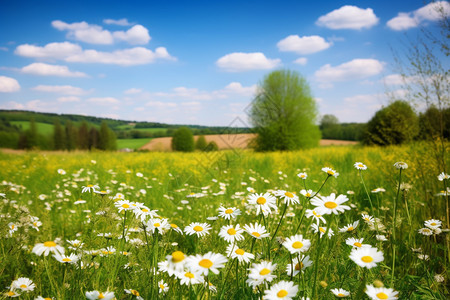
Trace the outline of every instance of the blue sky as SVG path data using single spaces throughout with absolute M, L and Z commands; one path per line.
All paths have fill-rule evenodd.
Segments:
M 391 48 L 399 49 L 406 37 L 416 37 L 420 26 L 433 27 L 437 19 L 436 12 L 421 0 L 401 1 L 322 1 L 316 2 L 290 1 L 38 1 L 0 0 L 0 108 L 89 115 L 140 121 L 152 121 L 178 124 L 229 125 L 237 116 L 247 124 L 245 109 L 251 102 L 257 86 L 270 71 L 284 68 L 297 71 L 307 79 L 318 105 L 320 115 L 335 114 L 341 122 L 367 122 L 382 105 L 387 103 L 386 87 L 401 96 L 405 93 L 398 84 Z M 443 5 L 449 11 L 449 3 Z

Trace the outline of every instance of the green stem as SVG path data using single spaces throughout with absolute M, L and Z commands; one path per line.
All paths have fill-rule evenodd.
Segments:
M 392 240 L 392 264 L 391 283 L 390 285 L 392 289 L 394 286 L 395 267 L 396 253 L 396 220 L 397 214 L 396 216 L 397 210 L 397 203 L 400 191 L 400 190 L 402 170 L 400 167 L 399 172 L 399 176 L 397 194 L 395 200 L 394 198 L 393 211 L 393 219 Z

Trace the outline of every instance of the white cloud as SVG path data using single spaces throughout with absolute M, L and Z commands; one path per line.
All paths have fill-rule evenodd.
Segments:
M 450 4 L 446 1 L 439 1 L 430 3 L 414 11 L 410 12 L 400 12 L 398 15 L 387 22 L 387 25 L 390 29 L 398 31 L 405 30 L 416 27 L 424 21 L 436 21 L 443 18 L 443 16 L 449 16 L 450 12 Z
M 124 94 L 128 94 L 128 95 L 141 93 L 142 91 L 142 89 L 135 88 L 131 88 L 129 89 L 125 91 L 124 90 Z
M 13 78 L 4 76 L 0 76 L 0 92 L 4 92 L 8 93 L 15 92 L 19 91 L 21 87 L 17 80 Z
M 254 85 L 246 87 L 242 86 L 242 84 L 238 82 L 233 82 L 229 84 L 224 88 L 225 89 L 219 91 L 219 93 L 226 93 L 238 95 L 248 97 L 250 97 L 254 95 L 256 91 L 256 85 Z
M 129 22 L 128 21 L 126 18 L 123 18 L 118 20 L 110 19 L 104 19 L 103 21 L 105 24 L 112 25 L 126 26 L 130 26 L 133 24 Z
M 22 104 L 14 101 L 11 101 L 7 102 L 0 102 L 0 108 L 3 109 L 10 109 L 21 110 L 25 109 L 25 106 Z
M 117 31 L 111 32 L 98 25 L 90 24 L 84 22 L 73 23 L 69 24 L 59 20 L 56 20 L 51 23 L 53 27 L 61 31 L 68 31 L 67 36 L 69 38 L 93 44 L 102 44 L 109 45 L 119 41 L 124 41 L 133 44 L 147 44 L 151 38 L 146 28 L 141 25 L 135 25 L 127 31 Z
M 79 102 L 81 99 L 79 97 L 73 96 L 64 96 L 66 97 L 60 97 L 56 99 L 58 100 L 56 101 L 65 103 L 68 102 Z
M 296 64 L 302 65 L 306 65 L 307 63 L 307 58 L 303 57 L 301 57 L 297 59 L 293 62 Z
M 365 28 L 370 28 L 377 24 L 379 20 L 376 16 L 371 8 L 363 9 L 355 6 L 349 5 L 345 5 L 340 8 L 333 11 L 325 15 L 320 17 L 316 22 L 317 25 L 326 27 L 332 29 L 352 29 L 359 30 Z
M 152 101 L 150 101 L 146 103 L 146 106 L 160 108 L 170 108 L 177 107 L 177 104 L 172 102 L 153 101 Z
M 325 39 L 321 37 L 316 35 L 299 37 L 298 35 L 290 35 L 277 43 L 277 46 L 280 51 L 287 52 L 294 52 L 302 55 L 314 53 L 324 50 L 330 47 L 332 44 L 325 41 Z
M 95 50 L 85 50 L 81 53 L 67 57 L 65 60 L 69 62 L 93 63 L 112 64 L 126 66 L 146 64 L 151 63 L 158 59 L 175 60 L 177 59 L 171 56 L 164 47 L 156 48 L 154 52 L 148 49 L 141 47 L 132 48 L 123 50 L 117 50 L 113 52 L 103 52 Z
M 43 76 L 48 76 L 71 77 L 87 77 L 86 73 L 75 71 L 70 71 L 67 66 L 57 65 L 53 65 L 42 63 L 33 63 L 29 65 L 22 68 L 21 71 L 22 73 Z
M 87 99 L 87 101 L 93 103 L 101 105 L 109 105 L 116 104 L 120 103 L 120 101 L 113 97 L 94 97 Z
M 39 58 L 44 58 L 63 59 L 69 56 L 77 54 L 82 52 L 82 48 L 79 45 L 68 42 L 64 42 L 60 43 L 49 43 L 43 47 L 27 44 L 19 45 L 16 49 L 14 53 L 21 56 Z
M 228 54 L 220 58 L 216 61 L 216 65 L 220 68 L 226 71 L 231 72 L 240 72 L 254 70 L 265 70 L 272 69 L 280 65 L 281 61 L 280 59 L 270 59 L 266 58 L 264 54 L 260 52 L 248 53 L 237 52 Z
M 33 90 L 41 92 L 57 93 L 61 94 L 70 95 L 82 95 L 88 93 L 88 91 L 86 91 L 81 88 L 68 85 L 58 86 L 43 85 L 39 85 L 31 89 Z
M 315 76 L 318 81 L 327 84 L 331 82 L 354 80 L 366 78 L 375 75 L 379 74 L 383 69 L 383 63 L 377 60 L 373 59 L 353 59 L 353 60 L 334 67 L 329 64 L 324 65 L 320 69 L 315 72 Z
M 348 104 L 370 104 L 375 103 L 380 101 L 380 95 L 378 94 L 359 94 L 357 95 L 356 95 L 344 98 L 344 102 L 345 102 Z

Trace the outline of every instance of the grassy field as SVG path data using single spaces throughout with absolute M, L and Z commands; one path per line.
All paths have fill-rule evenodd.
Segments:
M 448 234 L 448 198 L 442 192 L 449 180 L 439 181 L 437 177 L 442 171 L 433 160 L 428 145 L 378 148 L 348 147 L 330 147 L 283 153 L 255 153 L 243 150 L 202 153 L 48 153 L 0 154 L 0 193 L 5 193 L 1 208 L 0 284 L 5 287 L 4 294 L 19 293 L 26 300 L 39 296 L 60 299 L 112 299 L 111 292 L 118 299 L 191 299 L 301 299 L 334 299 L 338 296 L 349 299 L 396 299 L 395 295 L 401 299 L 448 299 L 449 261 Z M 62 246 L 66 256 L 40 254 L 40 250 L 55 251 Z M 82 190 L 90 185 L 98 185 L 103 194 Z M 31 284 L 17 281 L 20 276 L 34 281 L 35 289 L 28 288 Z M 394 164 L 400 161 L 408 163 L 408 169 L 397 169 Z M 356 170 L 355 161 L 367 165 L 367 170 Z M 316 234 L 310 226 L 320 224 Z M 300 179 L 298 173 L 307 173 L 306 179 Z M 336 171 L 323 172 L 324 166 Z M 264 226 L 265 233 L 254 223 Z M 318 219 L 312 212 L 323 215 Z
M 147 143 L 151 141 L 152 140 L 148 138 L 144 138 L 142 139 L 117 139 L 117 149 L 125 149 L 123 148 L 137 149 L 141 147 Z
M 42 134 L 47 135 L 53 134 L 53 127 L 55 127 L 51 124 L 36 122 L 36 126 L 38 131 L 38 133 Z M 26 121 L 13 121 L 9 122 L 13 125 L 15 125 L 20 127 L 24 130 L 25 130 L 29 129 L 30 125 L 30 122 Z

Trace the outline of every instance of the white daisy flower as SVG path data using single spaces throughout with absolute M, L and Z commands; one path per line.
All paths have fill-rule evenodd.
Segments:
M 237 258 L 240 263 L 244 262 L 245 263 L 249 263 L 255 256 L 251 253 L 247 252 L 236 245 L 230 244 L 227 248 L 227 256 L 233 258 L 231 259 Z
M 186 264 L 191 270 L 200 272 L 203 275 L 208 275 L 210 271 L 215 274 L 219 273 L 219 269 L 224 267 L 226 262 L 228 261 L 226 257 L 221 254 L 210 252 L 206 254 L 202 255 L 198 254 L 194 256 L 188 256 Z
M 431 219 L 426 221 L 425 220 L 424 225 L 427 227 L 434 230 L 435 229 L 440 228 L 442 225 L 442 221 L 433 219 Z
M 277 264 L 272 264 L 272 262 L 264 261 L 258 264 L 254 263 L 253 263 L 251 267 L 248 269 L 249 273 L 247 281 L 246 281 L 250 286 L 255 287 L 265 282 L 271 282 L 275 277 L 276 279 L 276 275 L 273 274 Z
M 140 300 L 144 300 L 145 299 L 141 297 L 139 292 L 137 290 L 131 289 L 124 289 L 124 291 L 128 294 L 132 295 L 136 297 L 136 299 Z
M 11 235 L 16 231 L 18 230 L 18 226 L 15 224 L 11 222 L 9 223 L 8 224 L 9 235 Z
M 366 285 L 366 289 L 365 292 L 371 300 L 382 300 L 380 299 L 386 300 L 393 300 L 398 299 L 397 295 L 399 293 L 390 288 L 387 288 L 383 287 L 377 288 L 371 285 Z
M 311 226 L 315 234 L 316 233 L 320 232 L 320 237 L 321 239 L 326 232 L 327 230 L 327 227 L 323 227 L 319 226 L 316 224 L 312 224 Z M 334 235 L 334 234 L 333 230 L 330 228 L 328 231 L 328 238 L 332 238 L 330 237 Z
M 204 223 L 194 222 L 184 228 L 184 232 L 188 235 L 192 235 L 196 234 L 198 237 L 202 237 L 208 234 L 209 234 L 209 230 L 211 230 L 211 225 L 207 223 Z
M 83 247 L 84 243 L 83 244 L 80 240 L 74 239 L 76 240 L 67 240 L 67 242 L 71 245 L 68 248 L 72 250 L 77 250 Z
M 308 175 L 306 174 L 308 173 L 302 172 L 300 173 L 298 173 L 297 176 L 302 179 L 305 180 L 306 180 Z
M 199 271 L 184 271 L 182 272 L 176 274 L 176 275 L 180 280 L 180 284 L 183 285 L 189 285 L 200 284 L 204 282 L 204 278 Z
M 107 292 L 101 292 L 94 290 L 95 291 L 86 292 L 85 295 L 87 299 L 92 300 L 101 299 L 106 300 L 110 300 L 114 298 L 115 297 L 114 292 L 110 292 L 106 291 Z
M 237 216 L 241 214 L 241 211 L 235 207 L 232 207 L 226 208 L 222 206 L 220 206 L 218 210 L 219 210 L 219 217 L 221 217 L 228 220 L 236 218 Z
M 300 195 L 301 194 L 306 197 L 309 198 L 311 198 L 314 194 L 312 190 L 311 189 L 307 190 L 303 189 L 300 191 Z
M 310 256 L 308 256 L 300 255 L 299 257 L 295 257 L 291 262 L 290 264 L 287 264 L 286 271 L 288 276 L 295 276 L 299 274 L 299 273 L 312 265 L 314 263 L 310 260 Z
M 233 243 L 236 241 L 240 241 L 244 239 L 244 237 L 242 234 L 245 230 L 241 228 L 239 224 L 235 225 L 237 226 L 230 225 L 222 226 L 218 235 L 222 238 L 229 243 Z
M 422 228 L 418 230 L 419 233 L 426 236 L 430 236 L 433 235 L 433 230 L 429 228 Z
M 288 191 L 283 190 L 279 190 L 274 192 L 274 195 L 279 197 L 285 201 L 283 202 L 289 206 L 292 204 L 298 204 L 300 203 L 299 198 L 298 196 Z
M 367 214 L 362 214 L 362 216 L 361 216 L 364 221 L 369 224 L 374 224 L 374 217 Z
M 330 290 L 336 297 L 341 298 L 348 297 L 350 294 L 350 292 L 344 289 L 340 288 L 336 288 L 334 289 L 330 289 Z
M 328 176 L 334 176 L 336 179 L 339 175 L 339 173 L 332 169 L 328 167 L 326 167 L 322 168 L 322 170 L 323 172 L 327 173 Z
M 379 241 L 387 241 L 388 240 L 385 235 L 376 235 L 376 239 Z
M 326 221 L 324 217 L 320 214 L 318 214 L 316 210 L 307 209 L 305 212 L 306 217 L 309 218 L 313 217 L 317 224 L 321 223 L 319 222 L 322 221 L 325 225 L 326 223 Z
M 153 219 L 149 219 L 145 225 L 147 227 L 145 227 L 148 232 L 155 233 L 156 231 L 160 234 L 162 235 L 166 233 L 171 227 L 167 219 L 151 218 Z
M 6 297 L 12 297 L 10 298 L 16 297 L 20 297 L 18 296 L 22 295 L 13 290 L 9 290 L 9 291 L 4 293 L 3 295 Z
M 165 280 L 160 280 L 158 283 L 159 291 L 160 295 L 161 293 L 164 294 L 167 292 L 168 292 L 169 288 L 168 284 L 163 281 Z
M 359 170 L 366 170 L 367 168 L 367 166 L 360 162 L 356 162 L 354 165 L 355 168 Z
M 342 203 L 344 203 L 349 200 L 346 195 L 340 195 L 336 198 L 335 194 L 333 193 L 329 195 L 330 196 L 320 198 L 316 196 L 316 197 L 312 198 L 310 201 L 312 205 L 316 206 L 316 211 L 320 214 L 330 214 L 332 213 L 338 215 L 336 214 L 342 213 L 346 210 L 350 210 L 350 207 L 346 205 L 342 205 Z
M 262 212 L 266 215 L 271 213 L 273 211 L 271 210 L 277 211 L 276 200 L 276 198 L 272 195 L 268 193 L 260 194 L 255 193 L 248 196 L 248 203 L 254 205 L 256 205 L 255 206 L 257 210 L 256 214 L 258 215 Z
M 65 250 L 62 246 L 60 246 L 53 241 L 48 241 L 46 242 L 37 244 L 33 247 L 32 252 L 39 256 L 43 254 L 45 255 L 43 256 L 48 256 L 50 252 L 55 253 L 64 254 Z
M 281 244 L 292 254 L 306 252 L 309 248 L 311 244 L 310 240 L 306 239 L 305 238 L 304 240 L 302 235 L 295 235 L 285 239 L 286 240 Z
M 395 168 L 400 169 L 407 169 L 408 167 L 407 163 L 403 162 L 396 162 L 394 165 Z
M 69 255 L 62 255 L 57 253 L 53 255 L 54 258 L 61 263 L 66 264 L 73 264 L 77 262 L 80 258 L 80 257 L 73 253 Z
M 264 291 L 265 294 L 263 298 L 265 300 L 277 300 L 281 299 L 286 300 L 290 300 L 295 298 L 298 292 L 298 285 L 295 285 L 293 282 L 289 281 L 280 281 L 272 286 Z
M 356 221 L 351 224 L 348 224 L 342 228 L 339 229 L 339 232 L 343 233 L 344 232 L 351 232 L 355 230 L 358 226 L 359 224 L 359 220 Z
M 257 223 L 253 223 L 255 224 L 247 224 L 243 227 L 245 231 L 253 237 L 257 239 L 260 239 L 265 238 L 270 236 L 270 234 L 266 232 L 265 226 L 261 225 Z
M 58 174 L 63 175 L 67 174 L 66 173 L 66 171 L 62 169 L 59 169 L 57 170 Z
M 384 260 L 384 258 L 383 253 L 376 248 L 370 247 L 359 247 L 361 248 L 356 248 L 352 249 L 352 250 L 349 257 L 358 265 L 361 267 L 365 267 L 369 269 L 377 266 L 377 262 L 378 263 Z
M 116 208 L 117 208 L 119 213 L 121 213 L 123 211 L 133 210 L 134 208 L 133 204 L 135 203 L 128 201 L 130 200 L 120 200 L 114 203 L 114 204 Z
M 19 289 L 23 292 L 29 292 L 34 290 L 36 286 L 31 279 L 23 277 L 22 277 L 13 281 L 11 285 L 12 289 Z
M 150 218 L 154 218 L 158 217 L 157 213 L 155 213 L 159 210 L 152 210 L 143 204 L 141 203 L 136 203 L 136 205 L 133 210 L 133 214 L 134 213 L 136 218 L 141 220 L 141 222 L 145 222 L 148 216 Z
M 171 254 L 166 256 L 167 263 L 168 261 L 167 273 L 171 276 L 176 273 L 183 272 L 185 267 L 186 259 L 186 257 L 184 253 L 180 251 L 176 251 Z
M 367 244 L 363 244 L 364 238 L 359 238 L 359 239 L 351 237 L 349 238 L 347 238 L 345 242 L 346 242 L 346 244 L 355 248 L 360 248 L 364 246 L 371 246 Z
M 438 175 L 438 179 L 439 181 L 448 180 L 450 177 L 450 175 L 449 174 L 445 174 L 443 171 L 442 173 Z
M 98 189 L 99 189 L 101 188 L 97 185 L 94 185 L 90 184 L 86 186 L 82 186 L 82 193 L 89 192 L 94 192 Z

